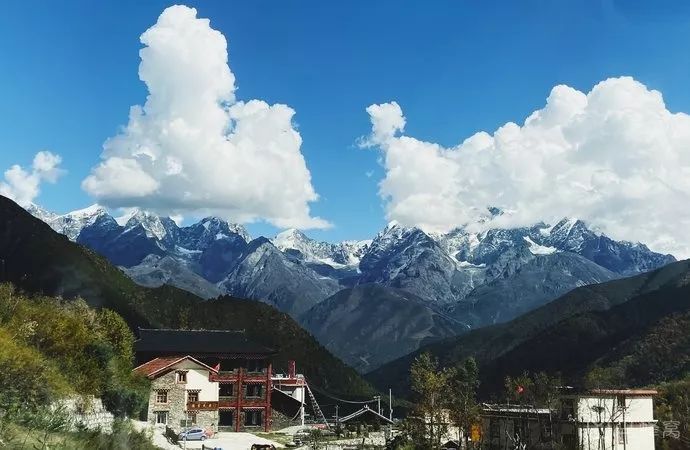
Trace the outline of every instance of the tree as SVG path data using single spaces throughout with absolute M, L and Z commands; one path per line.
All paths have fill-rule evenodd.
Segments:
M 477 390 L 479 386 L 479 371 L 476 362 L 473 358 L 469 358 L 456 366 L 449 381 L 450 401 L 449 409 L 453 423 L 458 427 L 461 432 L 467 446 L 469 441 L 472 425 L 478 422 L 480 415 L 480 409 L 477 399 Z
M 425 449 L 436 447 L 448 430 L 448 409 L 451 404 L 449 393 L 449 381 L 455 377 L 455 370 L 446 368 L 440 368 L 437 360 L 427 353 L 423 353 L 415 359 L 411 367 L 411 386 L 416 398 L 413 421 L 408 426 L 409 432 L 418 448 Z

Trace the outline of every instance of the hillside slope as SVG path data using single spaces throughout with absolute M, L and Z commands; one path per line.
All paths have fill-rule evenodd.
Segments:
M 530 370 L 558 371 L 574 379 L 585 373 L 588 368 L 604 358 L 618 346 L 636 346 L 633 341 L 651 330 L 658 322 L 674 315 L 684 313 L 690 306 L 690 261 L 679 261 L 657 270 L 632 277 L 579 288 L 542 307 L 506 323 L 477 330 L 424 347 L 416 352 L 385 365 L 369 374 L 367 378 L 376 385 L 383 387 L 393 386 L 398 392 L 406 392 L 410 364 L 419 352 L 428 351 L 438 357 L 444 365 L 453 364 L 473 355 L 481 365 L 486 391 L 497 388 L 505 375 Z
M 460 323 L 430 307 L 424 299 L 405 291 L 376 284 L 363 284 L 350 289 L 344 289 L 310 309 L 299 319 L 303 326 L 311 332 L 331 351 L 353 367 L 362 372 L 369 371 L 390 360 L 395 359 L 413 351 L 425 344 L 444 338 L 456 335 L 463 327 Z
M 138 286 L 103 257 L 57 233 L 10 200 L 0 196 L 0 281 L 9 281 L 27 292 L 61 296 L 66 299 L 82 297 L 92 306 L 110 308 L 123 316 L 130 326 L 244 329 L 251 338 L 279 351 L 276 361 L 277 368 L 284 368 L 288 359 L 297 359 L 303 372 L 315 384 L 337 392 L 353 394 L 370 394 L 372 388 L 353 370 L 332 355 L 287 315 L 259 302 L 226 297 L 206 302 L 190 293 L 167 285 L 154 289 Z

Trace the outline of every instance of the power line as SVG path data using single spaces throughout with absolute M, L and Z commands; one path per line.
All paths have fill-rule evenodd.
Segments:
M 331 399 L 335 400 L 339 402 L 351 404 L 363 404 L 374 403 L 378 401 L 376 398 L 366 401 L 354 401 L 342 399 L 329 394 L 325 391 L 315 386 L 310 384 L 310 385 L 313 389 L 314 390 L 327 397 Z

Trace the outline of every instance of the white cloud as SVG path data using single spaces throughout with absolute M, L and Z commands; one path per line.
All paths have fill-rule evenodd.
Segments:
M 48 151 L 41 151 L 36 154 L 33 160 L 32 166 L 30 170 L 25 169 L 18 165 L 14 165 L 5 171 L 4 176 L 4 181 L 0 181 L 0 195 L 7 196 L 23 206 L 30 204 L 40 194 L 40 186 L 43 181 L 51 183 L 55 183 L 64 172 L 59 166 L 62 161 L 61 157 Z
M 380 185 L 380 195 L 385 199 L 388 217 L 404 224 L 440 231 L 464 224 L 478 229 L 488 226 L 510 227 L 531 224 L 541 220 L 551 222 L 565 216 L 581 218 L 614 238 L 643 242 L 658 251 L 669 252 L 681 257 L 690 256 L 690 207 L 690 116 L 683 113 L 672 113 L 666 108 L 661 93 L 650 89 L 630 77 L 608 79 L 598 84 L 587 94 L 562 85 L 553 88 L 543 108 L 531 114 L 522 125 L 508 122 L 493 133 L 479 132 L 451 149 L 400 134 L 406 121 L 397 103 L 374 105 L 367 108 L 372 121 L 372 134 L 363 142 L 378 145 L 382 152 L 386 174 Z M 488 222 L 487 206 L 497 206 L 513 212 Z
M 113 207 L 141 207 L 160 213 L 179 215 L 217 214 L 238 222 L 264 219 L 279 227 L 318 228 L 328 227 L 329 223 L 310 214 L 309 204 L 319 198 L 311 183 L 311 176 L 300 150 L 302 139 L 292 122 L 294 110 L 283 104 L 270 105 L 258 99 L 239 103 L 235 98 L 235 78 L 228 65 L 227 41 L 223 35 L 210 27 L 209 20 L 197 18 L 195 9 L 177 5 L 164 10 L 156 24 L 142 34 L 141 41 L 145 46 L 140 52 L 139 76 L 146 83 L 149 93 L 145 105 L 131 107 L 128 124 L 119 134 L 105 141 L 101 162 L 82 183 L 82 187 L 101 203 Z

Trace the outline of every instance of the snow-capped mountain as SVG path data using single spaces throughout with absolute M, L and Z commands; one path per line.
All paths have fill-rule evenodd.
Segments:
M 346 241 L 339 243 L 320 242 L 309 238 L 300 231 L 295 229 L 289 229 L 278 234 L 272 241 L 277 248 L 284 252 L 289 252 L 297 256 L 302 260 L 306 262 L 319 263 L 326 264 L 335 268 L 346 267 L 357 267 L 363 255 L 372 241 L 368 240 L 362 241 Z
M 83 209 L 73 211 L 63 215 L 59 215 L 44 209 L 32 203 L 27 209 L 31 214 L 47 223 L 52 228 L 59 233 L 66 235 L 71 240 L 75 240 L 83 228 L 93 225 L 99 217 L 103 216 L 108 214 L 106 209 L 96 204 Z
M 672 256 L 652 252 L 643 244 L 615 241 L 588 227 L 583 221 L 566 218 L 553 225 L 541 223 L 529 227 L 472 232 L 460 227 L 447 233 L 432 233 L 391 222 L 370 241 L 322 242 L 310 238 L 298 230 L 287 230 L 270 239 L 262 237 L 252 239 L 243 227 L 215 217 L 207 217 L 192 225 L 180 227 L 172 219 L 137 210 L 117 219 L 97 205 L 61 216 L 32 205 L 27 210 L 56 230 L 104 255 L 140 284 L 151 286 L 169 283 L 207 298 L 227 294 L 264 301 L 312 326 L 316 323 L 342 323 L 348 313 L 342 301 L 323 302 L 344 289 L 373 284 L 384 287 L 371 301 L 381 303 L 374 309 L 360 303 L 359 310 L 386 313 L 386 317 L 369 317 L 370 323 L 412 323 L 432 327 L 437 323 L 433 311 L 458 324 L 458 330 L 506 321 L 540 306 L 576 287 L 605 281 L 657 268 L 675 260 Z M 422 341 L 411 335 L 416 327 L 402 327 L 393 333 L 372 334 L 371 339 L 389 339 L 394 341 L 382 343 L 360 339 L 363 349 L 352 348 L 347 342 L 336 342 L 349 333 L 342 333 L 325 343 L 331 348 L 348 348 L 346 358 L 366 357 L 368 345 L 383 349 Z M 400 307 L 404 291 L 427 304 L 424 321 L 408 316 L 420 308 Z M 431 331 L 429 336 L 447 336 L 449 327 Z M 383 350 L 376 358 L 377 364 L 387 361 Z M 312 330 L 324 339 L 324 329 Z M 318 313 L 309 312 L 319 304 Z

